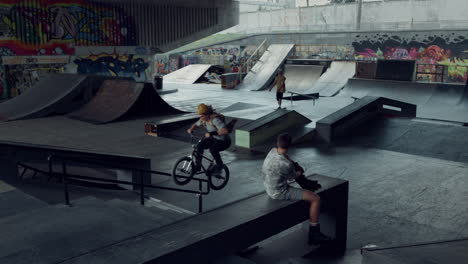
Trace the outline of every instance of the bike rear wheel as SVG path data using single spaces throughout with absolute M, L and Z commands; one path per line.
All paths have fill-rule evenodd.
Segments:
M 176 184 L 181 185 L 185 185 L 191 181 L 195 173 L 194 168 L 193 160 L 189 157 L 182 157 L 176 162 L 172 172 L 173 179 Z
M 229 180 L 229 170 L 227 166 L 225 165 L 223 165 L 223 167 L 220 173 L 218 174 L 213 173 L 211 172 L 207 174 L 208 176 L 209 184 L 211 189 L 216 190 L 220 190 L 226 186 Z

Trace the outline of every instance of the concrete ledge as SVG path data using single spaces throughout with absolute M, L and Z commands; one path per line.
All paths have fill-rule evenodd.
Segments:
M 381 97 L 366 96 L 350 105 L 347 106 L 337 111 L 318 121 L 316 125 L 316 130 L 319 136 L 327 142 L 331 142 L 335 139 L 345 134 L 354 128 L 368 121 L 381 114 L 394 115 L 408 117 L 416 117 L 416 105 L 415 105 Z
M 301 127 L 303 127 L 312 121 L 295 111 L 279 109 L 248 123 L 236 129 L 235 134 L 236 144 L 237 146 L 250 149 L 263 143 L 267 142 L 278 135 L 279 133 L 284 132 L 293 127 L 297 130 Z
M 160 264 L 171 263 L 206 263 L 222 256 L 232 254 L 246 248 L 308 219 L 308 204 L 303 201 L 283 201 L 270 199 L 265 192 L 220 208 L 197 215 L 147 233 L 73 259 L 73 263 L 156 263 Z M 348 192 L 348 181 L 315 174 L 314 179 L 318 180 L 323 186 L 319 193 L 322 199 L 322 209 L 321 222 L 324 232 L 336 238 L 330 245 L 337 251 L 344 251 L 346 247 Z

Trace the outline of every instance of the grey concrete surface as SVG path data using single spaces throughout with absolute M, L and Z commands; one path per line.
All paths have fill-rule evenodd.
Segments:
M 317 142 L 309 142 L 295 147 L 290 156 L 304 166 L 308 174 L 317 173 L 350 181 L 348 236 L 348 249 L 356 249 L 368 244 L 389 246 L 438 240 L 454 239 L 468 236 L 468 204 L 466 200 L 468 185 L 468 165 L 465 158 L 464 141 L 467 128 L 397 119 L 390 119 L 367 125 L 349 137 L 350 141 L 327 147 Z M 0 124 L 2 139 L 110 152 L 133 154 L 152 158 L 152 169 L 170 171 L 175 160 L 191 152 L 190 144 L 172 139 L 147 137 L 143 132 L 143 123 L 160 117 L 121 122 L 100 126 L 60 117 L 18 121 Z M 199 102 L 212 104 L 220 109 L 237 102 L 241 102 L 260 106 L 243 110 L 236 107 L 231 108 L 233 116 L 254 119 L 277 107 L 273 93 L 223 90 L 215 86 L 206 86 L 202 93 L 197 85 L 191 87 L 179 86 L 179 92 L 162 96 L 166 101 L 187 106 L 193 110 Z M 260 171 L 265 154 L 247 152 L 240 149 L 233 149 L 222 154 L 231 172 L 231 180 L 224 190 L 215 192 L 204 198 L 205 209 L 212 209 L 263 191 L 262 179 Z M 287 107 L 315 120 L 353 102 L 352 98 L 319 98 L 315 105 L 310 101 L 301 101 Z M 165 202 L 196 212 L 197 201 L 195 196 L 154 190 L 150 195 Z M 170 178 L 154 177 L 152 181 L 168 186 L 175 186 Z M 117 231 L 114 238 L 127 239 L 130 233 Z M 88 241 L 87 237 L 77 235 L 77 239 Z M 116 225 L 103 231 L 114 232 Z M 45 248 L 33 247 L 39 252 Z M 31 216 L 29 221 L 33 222 L 35 217 Z M 46 196 L 46 192 L 37 194 Z
M 178 219 L 175 215 L 168 217 L 164 211 L 153 208 L 149 210 L 143 210 L 139 207 L 122 201 L 116 201 L 104 202 L 91 197 L 86 197 L 72 202 L 73 207 L 58 206 L 51 206 L 40 210 L 28 211 L 13 216 L 0 219 L 0 233 L 3 239 L 7 239 L 9 243 L 4 243 L 0 249 L 0 263 L 54 263 L 68 259 L 120 240 L 167 224 Z M 182 213 L 178 218 L 184 217 Z
M 45 207 L 48 204 L 38 199 L 24 193 L 24 192 L 15 189 L 8 191 L 4 192 L 0 192 L 0 219 L 9 216 L 26 211 L 28 211 Z

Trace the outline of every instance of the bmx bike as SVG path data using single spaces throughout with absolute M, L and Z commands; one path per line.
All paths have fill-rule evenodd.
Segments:
M 209 187 L 214 190 L 219 190 L 225 187 L 228 182 L 229 178 L 229 170 L 225 163 L 219 172 L 215 172 L 214 169 L 215 164 L 214 160 L 209 158 L 204 155 L 201 155 L 201 162 L 199 171 L 195 171 L 196 157 L 201 154 L 197 152 L 197 148 L 198 144 L 203 140 L 199 139 L 195 144 L 195 137 L 192 135 L 191 137 L 192 151 L 191 155 L 180 158 L 175 164 L 172 171 L 172 176 L 175 183 L 179 185 L 186 185 L 192 180 L 195 175 L 205 174 L 207 176 L 208 180 Z M 203 164 L 205 161 L 205 165 Z

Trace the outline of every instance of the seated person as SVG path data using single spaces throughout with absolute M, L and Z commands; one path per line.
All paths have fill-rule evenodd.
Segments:
M 200 119 L 187 130 L 187 133 L 192 134 L 198 127 L 202 126 L 208 131 L 205 134 L 205 138 L 198 144 L 197 151 L 199 154 L 196 158 L 196 162 L 195 167 L 196 171 L 199 171 L 201 167 L 202 155 L 205 149 L 209 149 L 217 165 L 213 169 L 213 173 L 220 173 L 223 168 L 223 162 L 221 158 L 220 152 L 225 150 L 231 146 L 231 140 L 229 134 L 229 130 L 224 121 L 221 115 L 215 112 L 212 107 L 205 104 L 200 104 L 198 107 L 198 114 Z
M 282 200 L 304 200 L 310 202 L 309 217 L 309 244 L 323 244 L 331 239 L 320 232 L 319 218 L 320 210 L 320 197 L 313 192 L 322 187 L 315 181 L 308 180 L 304 175 L 304 169 L 297 163 L 291 160 L 287 154 L 292 142 L 291 136 L 287 134 L 282 134 L 277 137 L 277 148 L 273 148 L 268 154 L 263 164 L 262 171 L 264 179 L 264 184 L 266 191 L 270 198 Z M 304 189 L 290 187 L 287 180 L 294 180 Z

